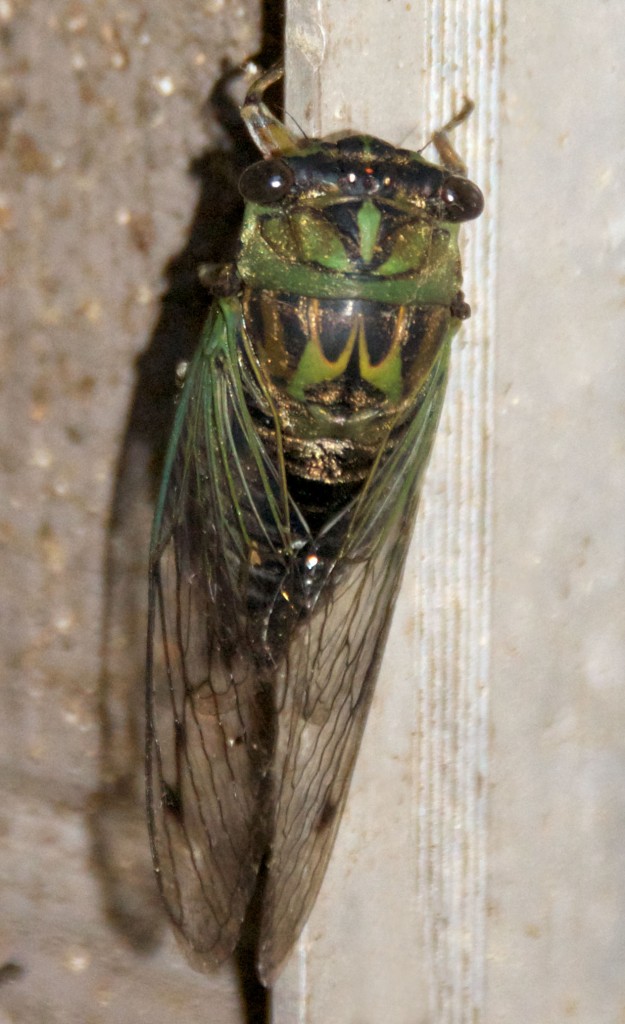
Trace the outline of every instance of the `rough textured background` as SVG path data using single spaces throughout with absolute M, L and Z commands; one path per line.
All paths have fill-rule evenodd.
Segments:
M 222 69 L 258 51 L 260 6 L 253 0 L 188 0 L 183 4 L 134 0 L 3 0 L 0 7 L 2 44 L 1 110 L 2 354 L 1 532 L 3 561 L 1 762 L 2 904 L 0 912 L 0 1020 L 32 1024 L 140 1021 L 202 1020 L 209 1004 L 212 1019 L 234 1024 L 244 1018 L 231 972 L 207 979 L 187 968 L 168 933 L 155 954 L 136 950 L 155 943 L 160 924 L 147 868 L 143 815 L 134 807 L 133 720 L 128 718 L 128 699 L 140 695 L 144 624 L 141 615 L 147 533 L 145 452 L 149 439 L 140 432 L 153 412 L 156 431 L 165 427 L 157 401 L 171 384 L 176 345 L 190 347 L 208 301 L 196 281 L 197 260 L 216 258 L 234 213 L 231 140 L 204 105 Z M 138 380 L 141 384 L 133 415 L 136 440 L 125 448 L 123 495 L 118 487 L 116 523 L 122 527 L 111 554 L 126 566 L 122 615 L 109 623 L 108 678 L 101 675 L 105 534 L 132 396 Z M 108 725 L 106 758 L 100 759 L 102 725 Z M 118 925 L 105 912 L 104 890 Z

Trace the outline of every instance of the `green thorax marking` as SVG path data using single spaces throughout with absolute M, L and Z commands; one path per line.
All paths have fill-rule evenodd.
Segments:
M 374 204 L 371 200 L 365 200 L 362 204 L 357 214 L 357 219 L 359 231 L 361 258 L 365 264 L 369 264 L 373 259 L 382 219 L 382 213 Z
M 255 354 L 255 359 L 276 393 L 304 408 L 320 407 L 342 419 L 341 432 L 351 418 L 360 414 L 386 416 L 414 401 L 424 384 L 441 347 L 455 331 L 460 321 L 453 317 L 448 308 L 438 305 L 429 306 L 385 304 L 365 300 L 321 299 L 245 288 L 242 295 L 243 332 Z M 300 417 L 291 404 L 290 422 Z
M 272 210 L 247 203 L 241 238 L 241 249 L 237 264 L 243 283 L 254 288 L 325 298 L 359 298 L 400 304 L 411 303 L 449 305 L 462 285 L 456 225 L 438 226 L 418 217 L 409 223 L 400 223 L 393 232 L 393 224 L 386 224 L 386 240 L 385 259 L 372 266 L 386 216 L 372 200 L 365 200 L 357 210 L 358 246 L 349 246 L 322 206 L 314 206 Z
M 386 400 L 394 403 L 399 401 L 402 393 L 402 369 L 400 353 L 401 330 L 396 330 L 389 350 L 377 365 L 373 364 L 369 355 L 366 333 L 366 322 L 363 316 L 357 314 L 354 318 L 346 343 L 336 359 L 331 360 L 324 353 L 319 332 L 312 331 L 296 370 L 288 384 L 287 390 L 291 396 L 303 401 L 306 397 L 306 389 L 322 383 L 339 380 L 346 372 L 351 360 L 356 364 L 359 378 L 377 389 Z M 402 318 L 402 308 L 398 307 L 398 316 Z

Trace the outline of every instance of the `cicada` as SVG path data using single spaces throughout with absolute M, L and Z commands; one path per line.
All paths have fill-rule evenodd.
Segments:
M 198 352 L 188 368 L 165 465 L 151 542 L 147 707 L 147 788 L 152 854 L 162 896 L 175 927 L 194 961 L 211 968 L 234 951 L 251 901 L 260 902 L 257 968 L 262 982 L 271 984 L 306 921 L 324 876 L 340 820 L 387 636 L 423 480 L 444 397 L 452 336 L 470 312 L 461 290 L 458 225 L 481 214 L 483 194 L 469 181 L 443 130 L 434 137 L 442 165 L 367 135 L 351 134 L 331 140 L 295 138 L 264 102 L 264 92 L 283 72 L 277 67 L 259 77 L 248 93 L 241 115 L 263 158 L 246 169 L 239 183 L 246 207 L 235 264 L 222 273 Z

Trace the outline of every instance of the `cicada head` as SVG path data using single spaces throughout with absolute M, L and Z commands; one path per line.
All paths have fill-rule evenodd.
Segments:
M 404 281 L 401 298 L 416 301 L 426 281 L 429 295 L 435 288 L 441 301 L 450 300 L 458 287 L 457 224 L 478 216 L 484 206 L 481 192 L 472 182 L 426 161 L 419 153 L 399 149 L 371 136 L 351 135 L 333 141 L 306 141 L 294 152 L 274 155 L 248 167 L 239 182 L 246 205 L 239 269 L 244 281 L 252 286 L 319 295 L 320 286 L 324 295 L 362 297 L 362 286 L 371 282 L 380 301 L 395 294 L 393 282 Z
M 385 300 L 416 301 L 425 287 L 428 295 L 450 302 L 458 288 L 457 224 L 478 216 L 483 208 L 482 193 L 470 180 L 428 162 L 420 153 L 399 149 L 369 135 L 352 134 L 330 140 L 296 139 L 263 102 L 264 90 L 283 74 L 279 65 L 258 79 L 248 95 L 241 114 L 264 158 L 246 169 L 240 180 L 240 190 L 247 204 L 238 266 L 243 281 L 251 286 L 324 297 L 355 297 Z

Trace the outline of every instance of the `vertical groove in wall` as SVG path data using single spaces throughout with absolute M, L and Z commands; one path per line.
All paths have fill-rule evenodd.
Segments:
M 476 109 L 468 123 L 456 132 L 454 142 L 468 164 L 470 177 L 485 189 L 487 204 L 485 216 L 465 230 L 465 291 L 475 313 L 455 343 L 449 390 L 417 524 L 416 549 L 421 557 L 416 584 L 420 629 L 418 642 L 419 736 L 415 774 L 419 782 L 417 817 L 419 824 L 419 884 L 424 926 L 423 942 L 431 979 L 429 996 L 431 1024 L 461 1024 L 481 1020 L 484 998 L 484 931 L 486 909 L 485 808 L 487 789 L 487 739 L 491 521 L 492 517 L 491 482 L 493 403 L 495 239 L 494 234 L 497 116 L 502 0 L 444 0 L 427 6 L 424 61 L 429 72 L 426 88 L 427 127 L 431 132 L 460 107 L 464 93 L 476 100 Z

